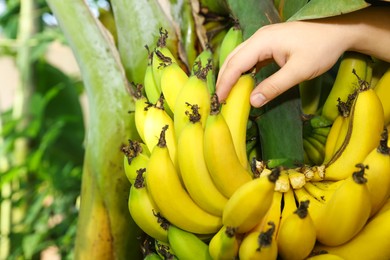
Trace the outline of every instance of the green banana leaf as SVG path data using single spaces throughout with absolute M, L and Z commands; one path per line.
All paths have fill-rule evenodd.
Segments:
M 145 71 L 148 63 L 148 53 L 144 46 L 149 46 L 151 50 L 155 47 L 160 34 L 158 29 L 162 28 L 168 31 L 168 36 L 167 45 L 176 58 L 178 55 L 178 42 L 177 35 L 172 23 L 159 4 L 158 0 L 139 0 L 135 1 L 121 0 L 111 0 L 116 26 L 118 41 L 118 47 L 121 59 L 126 72 L 127 78 L 130 82 L 143 83 Z
M 301 102 L 299 96 L 299 89 L 296 87 L 287 91 L 274 100 L 268 103 L 262 109 L 253 109 L 252 114 L 256 117 L 255 120 L 259 130 L 262 159 L 266 161 L 277 161 L 274 166 L 281 164 L 284 166 L 291 166 L 296 163 L 303 162 L 302 126 L 301 115 Z M 243 30 L 244 39 L 250 37 L 256 30 L 265 25 L 280 22 L 281 20 L 273 1 L 269 0 L 260 1 L 254 0 L 242 1 L 228 0 L 233 16 L 237 18 Z M 274 63 L 260 70 L 257 75 L 257 80 L 260 81 L 273 73 L 278 69 Z
M 351 12 L 365 8 L 369 6 L 370 4 L 363 0 L 311 0 L 297 12 L 293 16 L 289 18 L 289 21 L 296 20 L 302 20 L 322 18 L 327 17 L 339 15 Z
M 308 0 L 284 0 L 282 1 L 278 1 L 275 5 L 278 11 L 282 21 L 286 21 L 287 20 L 299 10 L 304 6 L 307 4 Z
M 75 259 L 140 259 L 141 255 L 138 238 L 141 232 L 132 220 L 128 210 L 127 202 L 130 185 L 123 171 L 123 155 L 119 147 L 127 138 L 127 132 L 130 127 L 126 119 L 129 111 L 134 110 L 134 103 L 126 90 L 127 81 L 115 46 L 104 30 L 100 27 L 83 0 L 46 0 L 58 21 L 61 28 L 75 55 L 81 71 L 88 98 L 89 114 L 85 144 L 86 148 L 83 170 L 80 208 L 75 253 Z

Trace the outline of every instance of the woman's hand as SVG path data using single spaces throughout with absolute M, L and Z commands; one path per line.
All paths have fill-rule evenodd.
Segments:
M 385 60 L 390 60 L 390 15 L 389 8 L 378 9 L 373 7 L 347 14 L 334 17 L 307 21 L 297 21 L 274 24 L 262 27 L 255 34 L 240 45 L 229 55 L 220 70 L 216 86 L 216 92 L 220 100 L 224 100 L 241 74 L 251 70 L 256 66 L 258 70 L 273 61 L 281 67 L 277 72 L 260 82 L 251 95 L 250 101 L 253 106 L 260 107 L 280 94 L 303 81 L 319 76 L 331 68 L 346 50 L 356 50 L 370 55 L 373 54 Z M 387 38 L 378 46 L 378 40 L 366 40 L 369 36 Z M 385 22 L 384 30 L 378 30 L 378 22 L 381 28 Z M 382 46 L 382 50 L 377 49 Z M 380 20 L 381 15 L 384 19 Z

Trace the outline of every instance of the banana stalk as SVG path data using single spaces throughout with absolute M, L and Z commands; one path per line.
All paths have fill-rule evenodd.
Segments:
M 292 88 L 260 109 L 253 109 L 256 116 L 256 122 L 259 129 L 260 140 L 263 160 L 271 160 L 276 159 L 285 166 L 289 166 L 296 162 L 303 162 L 303 155 L 301 111 L 301 101 L 299 97 L 299 88 Z M 244 40 L 249 37 L 259 28 L 265 25 L 273 23 L 280 22 L 280 17 L 272 1 L 259 1 L 255 0 L 245 1 L 240 1 L 228 0 L 233 16 L 237 18 L 242 28 Z M 261 80 L 275 72 L 277 68 L 274 64 L 267 66 L 257 73 L 257 80 Z M 289 128 L 289 131 L 284 130 Z
M 56 17 L 75 55 L 81 71 L 89 102 L 90 115 L 87 129 L 86 150 L 83 171 L 81 201 L 77 231 L 75 254 L 75 259 L 139 259 L 142 253 L 133 246 L 138 243 L 137 237 L 140 233 L 139 229 L 131 219 L 127 206 L 127 200 L 129 192 L 129 182 L 126 178 L 123 168 L 123 155 L 120 150 L 121 143 L 127 139 L 127 132 L 130 127 L 127 118 L 129 110 L 134 110 L 134 103 L 126 91 L 126 79 L 123 68 L 118 60 L 119 56 L 113 43 L 109 41 L 106 32 L 101 29 L 86 4 L 84 0 L 47 0 L 49 6 Z

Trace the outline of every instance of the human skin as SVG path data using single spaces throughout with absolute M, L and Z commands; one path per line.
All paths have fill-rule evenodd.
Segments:
M 250 100 L 253 107 L 260 107 L 287 90 L 303 81 L 317 77 L 330 69 L 345 51 L 354 51 L 373 56 L 384 61 L 390 62 L 390 7 L 370 7 L 350 13 L 332 17 L 312 20 L 287 22 L 268 25 L 262 27 L 249 38 L 232 51 L 226 59 L 219 72 L 216 87 L 216 92 L 220 100 L 225 100 L 234 84 L 242 74 L 256 67 L 257 71 L 271 62 L 275 62 L 281 69 L 260 82 L 251 93 Z

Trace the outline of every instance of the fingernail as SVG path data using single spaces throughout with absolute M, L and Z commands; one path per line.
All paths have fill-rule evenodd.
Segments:
M 256 107 L 259 107 L 265 104 L 266 100 L 266 99 L 264 95 L 260 93 L 257 93 L 251 96 L 251 100 L 250 100 L 252 105 Z

